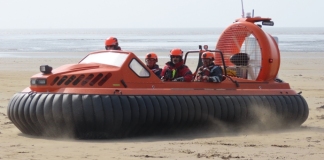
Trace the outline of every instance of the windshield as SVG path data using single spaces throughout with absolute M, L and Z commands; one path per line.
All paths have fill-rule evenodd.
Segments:
M 86 57 L 80 62 L 78 63 L 82 64 L 93 63 L 98 63 L 110 65 L 119 67 L 123 64 L 126 59 L 128 55 L 129 54 L 121 53 L 109 52 L 105 52 L 103 53 L 91 54 Z

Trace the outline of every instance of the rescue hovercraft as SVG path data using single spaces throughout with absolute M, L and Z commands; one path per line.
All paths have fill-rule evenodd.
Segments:
M 13 96 L 8 105 L 8 117 L 19 130 L 27 135 L 46 136 L 60 136 L 71 135 L 79 138 L 90 137 L 102 137 L 109 138 L 129 136 L 145 133 L 149 130 L 159 130 L 178 129 L 184 127 L 195 127 L 216 122 L 221 122 L 240 125 L 247 125 L 253 122 L 262 120 L 264 125 L 269 125 L 273 123 L 279 123 L 283 126 L 299 126 L 306 121 L 309 111 L 306 101 L 300 94 L 290 88 L 289 84 L 277 78 L 280 64 L 280 52 L 275 38 L 262 30 L 262 25 L 274 25 L 270 18 L 254 17 L 250 18 L 240 18 L 223 31 L 216 45 L 215 49 L 209 50 L 207 46 L 195 50 L 186 52 L 184 58 L 184 64 L 189 54 L 197 55 L 197 69 L 201 64 L 200 55 L 205 51 L 215 52 L 215 63 L 222 66 L 224 75 L 221 83 L 201 82 L 170 82 L 162 81 L 132 52 L 116 50 L 99 51 L 90 53 L 77 64 L 69 64 L 53 69 L 48 65 L 40 65 L 40 72 L 30 78 L 30 86 Z M 264 121 L 266 116 L 271 117 Z

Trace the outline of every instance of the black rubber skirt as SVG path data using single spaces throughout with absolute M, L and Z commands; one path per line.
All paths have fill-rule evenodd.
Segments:
M 304 98 L 300 95 L 244 96 L 206 96 L 202 95 L 196 96 L 159 96 L 145 95 L 141 96 L 121 95 L 92 95 L 70 94 L 32 93 L 18 93 L 13 96 L 8 105 L 8 117 L 21 132 L 29 135 L 58 137 L 71 136 L 78 138 L 91 138 L 95 137 L 108 138 L 115 138 L 143 134 L 155 131 L 175 130 L 181 128 L 191 128 L 203 125 L 210 125 L 218 123 L 240 125 L 247 125 L 257 122 L 262 122 L 262 125 L 299 126 L 307 119 L 309 111 L 308 106 Z

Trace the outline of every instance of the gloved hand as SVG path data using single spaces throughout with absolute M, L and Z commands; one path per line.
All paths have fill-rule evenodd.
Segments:
M 179 77 L 172 80 L 173 81 L 184 81 L 184 77 Z

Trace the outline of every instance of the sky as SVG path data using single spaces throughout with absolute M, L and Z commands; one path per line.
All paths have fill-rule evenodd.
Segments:
M 0 29 L 29 29 L 88 28 L 215 28 L 226 27 L 242 15 L 241 4 L 241 0 L 113 0 L 17 0 L 0 0 Z M 254 8 L 254 15 L 273 19 L 276 27 L 324 27 L 324 22 L 323 18 L 324 14 L 324 0 L 243 0 L 244 12 L 251 12 Z

